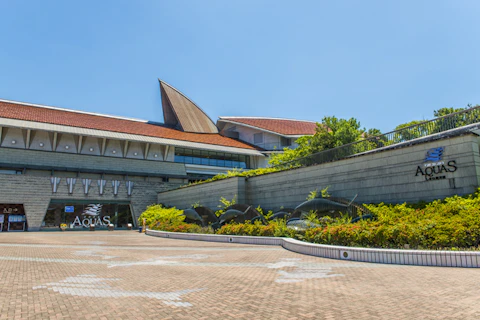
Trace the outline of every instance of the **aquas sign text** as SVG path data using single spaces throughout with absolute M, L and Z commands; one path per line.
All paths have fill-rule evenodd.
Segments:
M 423 165 L 417 166 L 415 177 L 420 175 L 424 177 L 426 181 L 446 179 L 446 174 L 454 172 L 457 170 L 456 160 L 451 160 L 446 163 L 443 160 L 443 154 L 445 150 L 445 147 L 437 147 L 439 148 L 434 148 L 427 151 L 425 159 Z

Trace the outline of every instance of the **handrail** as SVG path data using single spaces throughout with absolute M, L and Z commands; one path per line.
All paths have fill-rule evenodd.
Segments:
M 457 112 L 409 126 L 404 128 L 379 135 L 370 137 L 327 150 L 322 151 L 300 158 L 273 166 L 278 168 L 301 167 L 319 164 L 343 159 L 361 153 L 382 148 L 399 143 L 406 142 L 438 133 L 480 122 L 480 106 L 476 106 Z

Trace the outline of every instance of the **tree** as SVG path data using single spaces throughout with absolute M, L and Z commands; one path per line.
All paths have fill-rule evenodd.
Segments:
M 289 162 L 312 154 L 312 150 L 311 145 L 312 136 L 302 136 L 295 141 L 298 145 L 298 147 L 294 149 L 286 148 L 283 149 L 284 153 L 273 154 L 270 156 L 269 163 L 272 166 L 274 166 Z
M 285 148 L 283 154 L 278 154 L 272 155 L 268 163 L 273 166 L 296 160 L 318 152 L 331 149 L 360 140 L 365 133 L 365 129 L 360 129 L 360 123 L 356 118 L 344 119 L 340 119 L 333 116 L 331 117 L 324 117 L 321 123 L 317 123 L 316 133 L 312 136 L 307 136 L 299 138 L 296 142 L 299 146 L 294 149 Z
M 449 114 L 466 110 L 468 108 L 456 108 L 450 107 L 452 108 L 445 107 L 437 110 L 434 110 L 434 117 L 440 117 L 445 116 Z
M 339 119 L 333 116 L 331 117 L 324 117 L 321 124 L 317 124 L 316 133 L 313 137 L 311 143 L 313 153 L 334 148 L 359 140 L 365 130 L 360 128 L 360 123 L 356 118 L 344 119 Z
M 400 131 L 395 133 L 394 138 L 393 136 L 394 143 L 397 143 L 414 139 L 420 137 L 425 133 L 423 128 L 419 128 L 417 125 L 425 121 L 417 120 L 412 120 L 412 121 L 402 124 L 399 125 L 395 127 L 395 131 Z

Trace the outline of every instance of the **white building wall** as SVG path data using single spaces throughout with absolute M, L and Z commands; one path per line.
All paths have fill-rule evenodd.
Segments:
M 239 139 L 248 143 L 253 144 L 262 148 L 266 150 L 282 150 L 284 147 L 281 146 L 281 136 L 276 134 L 271 133 L 248 127 L 236 124 L 231 124 L 229 123 L 225 125 L 224 131 L 231 131 L 239 133 Z M 254 143 L 254 135 L 262 132 L 263 136 L 263 143 Z

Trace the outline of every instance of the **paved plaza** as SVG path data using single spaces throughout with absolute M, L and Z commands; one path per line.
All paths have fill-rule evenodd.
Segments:
M 480 319 L 480 270 L 474 269 L 385 265 L 325 259 L 302 255 L 287 251 L 279 247 L 214 243 L 156 238 L 131 231 L 0 233 L 0 319 L 247 319 Z

